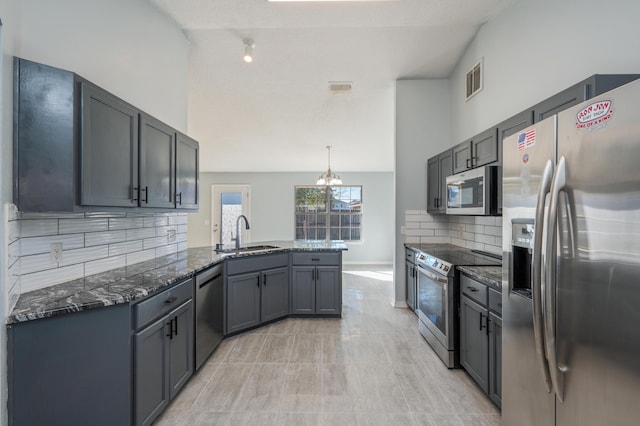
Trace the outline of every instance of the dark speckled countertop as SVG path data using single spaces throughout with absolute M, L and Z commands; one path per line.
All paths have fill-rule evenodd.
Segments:
M 278 246 L 276 249 L 263 250 L 255 252 L 239 253 L 235 252 L 220 254 L 210 247 L 191 248 L 178 253 L 131 265 L 22 294 L 13 310 L 6 320 L 7 325 L 48 317 L 124 303 L 144 298 L 164 288 L 188 278 L 200 271 L 221 262 L 226 258 L 246 257 L 274 253 L 298 251 L 339 251 L 348 250 L 344 241 L 317 241 L 269 241 L 250 244 Z
M 501 292 L 502 286 L 502 268 L 499 266 L 456 266 L 459 271 L 468 275 L 472 278 Z

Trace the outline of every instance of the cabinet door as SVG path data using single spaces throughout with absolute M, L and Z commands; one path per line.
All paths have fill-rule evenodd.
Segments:
M 460 363 L 471 376 L 486 393 L 489 388 L 488 379 L 488 339 L 487 334 L 488 312 L 485 308 L 462 295 L 461 299 L 460 322 Z
M 438 155 L 439 169 L 439 185 L 438 210 L 441 213 L 446 213 L 447 194 L 446 183 L 446 177 L 447 177 L 453 174 L 453 159 L 452 150 L 448 150 Z
M 589 95 L 588 90 L 588 86 L 583 82 L 582 82 L 568 88 L 557 94 L 541 102 L 533 107 L 534 113 L 534 122 L 536 123 L 572 106 L 576 105 L 587 99 Z
M 176 133 L 176 207 L 182 209 L 198 209 L 199 197 L 199 146 L 198 142 L 182 134 Z
M 341 315 L 341 308 L 342 300 L 340 274 L 340 269 L 337 267 L 316 267 L 315 293 L 316 305 L 316 314 L 336 314 Z
M 145 114 L 140 114 L 140 207 L 146 207 L 175 208 L 174 188 L 175 182 L 175 131 L 165 124 Z
M 405 272 L 406 294 L 406 302 L 409 308 L 414 312 L 416 307 L 415 302 L 416 297 L 415 276 L 415 267 L 413 263 L 406 261 L 405 264 Z
M 150 425 L 163 410 L 169 402 L 169 385 L 166 372 L 169 364 L 168 334 L 172 327 L 167 316 L 134 335 L 135 365 L 134 383 L 135 391 L 135 425 Z
M 472 138 L 472 157 L 470 163 L 473 167 L 478 167 L 498 161 L 498 152 L 497 129 L 494 127 Z
M 281 268 L 273 269 L 262 272 L 261 319 L 262 322 L 271 320 L 283 317 L 289 314 L 289 267 L 283 267 Z
M 311 314 L 315 313 L 315 301 L 316 297 L 315 286 L 315 267 L 307 266 L 296 266 L 292 268 L 292 314 Z
M 490 312 L 489 317 L 490 318 L 489 331 L 489 395 L 492 400 L 499 407 L 501 407 L 501 388 L 502 344 L 502 321 L 500 317 Z
M 438 156 L 436 156 L 428 160 L 427 167 L 427 212 L 438 212 L 438 204 L 440 197 L 440 176 Z
M 227 333 L 232 333 L 260 324 L 260 273 L 250 273 L 227 277 Z
M 459 144 L 452 148 L 452 162 L 453 174 L 459 173 L 471 168 L 471 159 L 472 155 L 471 146 L 471 141 L 466 141 Z
M 81 130 L 80 137 L 81 162 L 80 167 L 80 205 L 127 207 L 137 207 L 138 165 L 138 111 L 131 106 L 102 90 L 83 81 L 81 85 L 82 103 L 80 117 Z
M 170 400 L 174 398 L 178 392 L 186 383 L 193 373 L 194 368 L 193 364 L 194 356 L 194 340 L 193 336 L 194 328 L 193 320 L 194 322 L 193 302 L 190 300 L 174 311 L 168 316 L 172 326 L 171 335 L 168 337 L 170 350 L 169 363 L 170 361 L 169 372 Z

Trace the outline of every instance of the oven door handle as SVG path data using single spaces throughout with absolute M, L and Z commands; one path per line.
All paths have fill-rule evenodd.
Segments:
M 419 272 L 425 275 L 431 279 L 445 285 L 449 284 L 447 279 L 432 272 L 431 272 L 419 265 L 418 266 Z

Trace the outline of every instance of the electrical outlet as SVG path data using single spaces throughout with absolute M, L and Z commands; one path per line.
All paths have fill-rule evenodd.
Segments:
M 176 241 L 176 230 L 174 229 L 170 229 L 168 230 L 167 231 L 167 243 L 172 243 Z
M 51 257 L 51 261 L 59 264 L 62 260 L 62 243 L 52 243 L 51 246 L 51 251 L 50 253 Z

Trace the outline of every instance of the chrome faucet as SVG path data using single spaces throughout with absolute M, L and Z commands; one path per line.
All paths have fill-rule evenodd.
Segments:
M 236 224 L 236 234 L 235 239 L 232 235 L 231 241 L 235 241 L 235 248 L 238 249 L 240 248 L 240 220 L 243 218 L 246 224 L 245 229 L 249 230 L 250 228 L 249 222 L 246 216 L 241 214 L 237 219 Z

